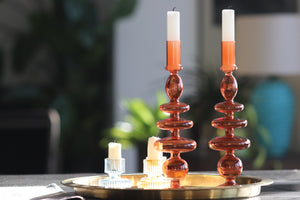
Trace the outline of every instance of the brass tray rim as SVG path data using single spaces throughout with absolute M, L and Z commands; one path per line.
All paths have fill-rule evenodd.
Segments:
M 246 184 L 242 184 L 231 186 L 187 186 L 182 188 L 178 188 L 172 189 L 173 188 L 161 189 L 147 189 L 134 187 L 122 189 L 123 188 L 107 188 L 95 185 L 86 185 L 75 183 L 73 182 L 76 180 L 86 178 L 107 177 L 107 175 L 105 174 L 98 174 L 100 175 L 85 176 L 66 179 L 61 181 L 62 184 L 69 187 L 76 188 L 96 189 L 107 190 L 136 190 L 141 191 L 145 190 L 158 191 L 172 191 L 177 190 L 181 191 L 194 190 L 202 190 L 221 189 L 219 190 L 225 189 L 244 188 L 256 186 L 265 186 L 270 185 L 274 182 L 272 179 L 266 178 L 261 178 L 253 176 L 247 176 L 241 175 L 238 177 L 248 179 L 254 179 L 259 180 L 258 182 Z M 215 176 L 219 176 L 218 174 L 206 173 L 200 173 L 192 172 L 188 174 L 191 175 L 200 175 Z M 145 175 L 141 173 L 135 173 L 131 174 L 124 174 L 121 176 L 124 176 Z

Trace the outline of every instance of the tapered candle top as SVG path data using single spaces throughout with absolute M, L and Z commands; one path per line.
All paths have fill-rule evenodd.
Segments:
M 170 41 L 176 41 L 180 40 L 180 12 L 176 11 L 168 11 L 167 14 L 167 40 Z
M 147 159 L 152 160 L 158 160 L 162 158 L 162 152 L 159 151 L 154 148 L 154 144 L 156 140 L 160 139 L 160 138 L 152 136 L 153 137 L 149 137 L 148 140 L 148 146 Z
M 235 14 L 233 9 L 225 9 L 223 10 L 222 11 L 222 41 L 234 41 L 235 39 L 235 35 L 234 28 L 235 30 L 234 16 Z
M 111 159 L 120 159 L 122 158 L 121 151 L 121 144 L 119 143 L 110 142 L 108 145 L 108 158 Z

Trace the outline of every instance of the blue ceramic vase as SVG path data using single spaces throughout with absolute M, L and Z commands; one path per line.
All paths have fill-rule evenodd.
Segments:
M 292 130 L 294 113 L 294 98 L 293 93 L 289 86 L 283 82 L 278 79 L 273 78 L 263 82 L 256 87 L 253 92 L 251 101 L 253 105 L 257 112 L 258 119 L 258 123 L 268 130 L 268 132 L 271 139 L 269 142 L 262 140 L 260 135 L 257 134 L 260 139 L 259 141 L 266 147 L 267 151 L 269 157 L 278 158 L 283 157 L 286 153 L 289 148 Z

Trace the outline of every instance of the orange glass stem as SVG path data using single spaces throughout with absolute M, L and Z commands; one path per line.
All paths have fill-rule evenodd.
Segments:
M 241 111 L 245 108 L 242 104 L 234 102 L 234 98 L 236 95 L 238 90 L 238 86 L 237 82 L 235 78 L 232 74 L 237 68 L 235 64 L 235 45 L 234 41 L 222 41 L 222 65 L 220 69 L 226 74 L 221 81 L 220 91 L 225 100 L 224 102 L 219 103 L 215 105 L 215 110 L 219 112 L 224 113 L 224 117 L 218 118 L 212 121 L 212 126 L 219 129 L 225 129 L 225 135 L 221 137 L 216 137 L 209 141 L 209 148 L 220 151 L 225 151 L 225 156 L 220 159 L 217 165 L 217 169 L 220 175 L 225 178 L 225 185 L 236 185 L 236 178 L 242 173 L 243 167 L 241 160 L 234 155 L 234 151 L 244 149 L 250 147 L 250 142 L 247 138 L 239 137 L 234 135 L 234 128 L 241 128 L 247 126 L 247 121 L 242 119 L 234 118 L 234 113 Z
M 170 153 L 170 158 L 164 162 L 163 167 L 163 172 L 166 177 L 171 178 L 170 188 L 180 188 L 180 180 L 184 178 L 188 172 L 188 166 L 187 162 L 180 157 L 180 153 L 192 151 L 196 148 L 196 142 L 192 140 L 181 137 L 179 131 L 183 129 L 187 129 L 192 127 L 194 123 L 190 120 L 187 120 L 180 118 L 179 114 L 188 111 L 190 107 L 187 104 L 179 102 L 179 99 L 182 93 L 183 89 L 183 85 L 182 80 L 178 74 L 178 71 L 182 69 L 180 62 L 180 41 L 167 41 L 167 64 L 166 68 L 170 73 L 165 86 L 166 92 L 170 100 L 170 102 L 161 105 L 159 110 L 170 114 L 170 118 L 158 121 L 157 123 L 157 127 L 163 130 L 170 130 L 170 137 L 163 138 L 155 142 L 154 145 L 157 150 Z

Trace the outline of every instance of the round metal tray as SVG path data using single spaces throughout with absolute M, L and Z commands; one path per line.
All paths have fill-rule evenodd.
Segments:
M 121 176 L 124 178 L 130 179 L 132 183 L 132 188 L 120 189 L 106 188 L 98 186 L 99 179 L 100 180 L 108 177 L 106 175 L 79 177 L 61 181 L 63 185 L 74 188 L 76 194 L 86 197 L 90 197 L 102 199 L 111 199 L 126 200 L 130 199 L 145 200 L 184 200 L 211 199 L 234 198 L 240 198 L 251 197 L 259 195 L 261 190 L 261 186 L 272 184 L 273 181 L 269 179 L 263 179 L 254 177 L 240 176 L 237 179 L 237 185 L 233 186 L 220 186 L 224 183 L 224 179 L 218 175 L 208 174 L 190 173 L 181 182 L 182 189 L 147 189 L 137 188 L 137 184 L 140 179 L 146 175 L 140 174 L 130 174 Z

